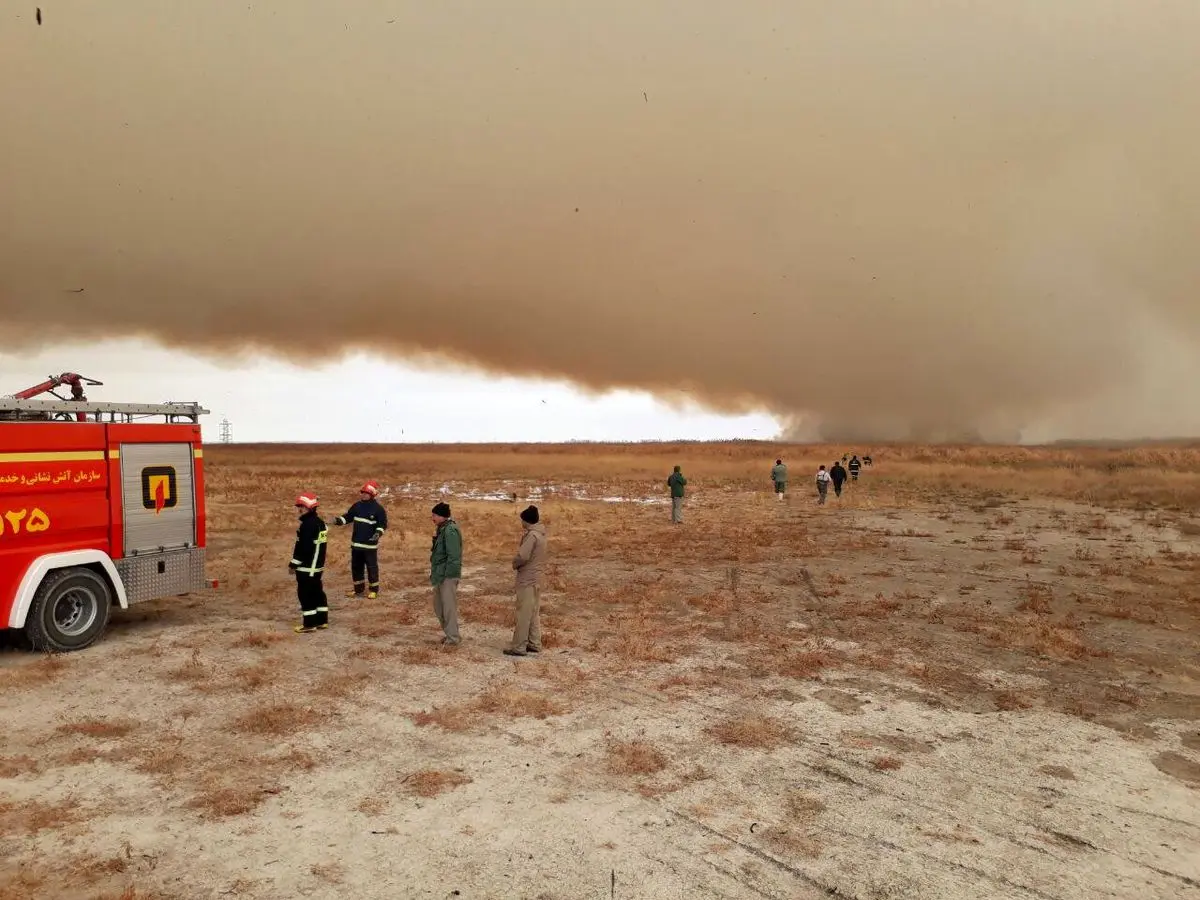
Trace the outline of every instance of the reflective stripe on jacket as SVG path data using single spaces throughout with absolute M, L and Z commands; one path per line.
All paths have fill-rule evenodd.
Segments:
M 337 525 L 353 524 L 351 543 L 352 548 L 373 550 L 378 549 L 378 541 L 386 530 L 388 522 L 386 512 L 379 502 L 374 498 L 367 500 L 359 500 L 350 507 L 346 514 L 335 519 Z
M 325 565 L 328 530 L 324 522 L 314 510 L 301 517 L 290 566 L 294 571 L 311 577 L 322 573 Z

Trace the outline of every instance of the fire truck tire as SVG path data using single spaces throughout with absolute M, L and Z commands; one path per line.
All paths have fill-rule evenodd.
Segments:
M 88 647 L 98 639 L 108 623 L 112 602 L 111 589 L 104 578 L 87 568 L 74 567 L 52 571 L 44 578 L 35 595 L 26 622 L 26 633 L 35 650 L 46 652 L 67 652 Z

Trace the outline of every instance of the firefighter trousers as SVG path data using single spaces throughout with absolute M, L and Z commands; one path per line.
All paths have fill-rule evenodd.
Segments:
M 379 592 L 378 550 L 351 547 L 351 571 L 355 594 L 362 594 L 369 580 L 370 592 Z
M 297 594 L 302 614 L 302 624 L 306 627 L 317 627 L 328 623 L 328 605 L 321 574 L 310 574 L 297 572 Z

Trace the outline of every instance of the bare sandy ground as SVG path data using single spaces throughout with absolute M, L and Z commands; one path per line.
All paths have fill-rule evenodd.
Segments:
M 328 585 L 334 604 L 330 631 L 298 637 L 286 564 L 291 526 L 286 506 L 251 528 L 262 499 L 246 494 L 233 460 L 226 479 L 214 472 L 213 573 L 227 583 L 212 596 L 158 601 L 116 616 L 105 640 L 84 653 L 45 659 L 17 650 L 0 655 L 4 731 L 0 757 L 0 898 L 702 898 L 1200 898 L 1200 605 L 1195 597 L 1198 546 L 1188 518 L 1112 511 L 1049 498 L 941 495 L 903 504 L 869 479 L 823 509 L 802 489 L 785 502 L 737 488 L 696 489 L 683 527 L 670 527 L 664 505 L 550 497 L 542 502 L 555 554 L 545 598 L 546 651 L 517 661 L 499 654 L 511 629 L 510 556 L 519 506 L 485 498 L 456 501 L 467 541 L 462 647 L 442 650 L 422 574 L 428 550 L 427 507 L 442 478 L 395 480 L 383 598 L 343 601 L 346 532 L 335 532 Z M 483 489 L 527 495 L 537 484 L 501 478 Z M 628 483 L 596 495 L 636 494 Z

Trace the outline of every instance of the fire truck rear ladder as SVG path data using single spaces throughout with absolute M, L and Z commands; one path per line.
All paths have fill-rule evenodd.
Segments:
M 153 416 L 164 416 L 166 422 L 186 422 L 197 423 L 200 416 L 211 412 L 194 402 L 172 402 L 157 404 L 111 403 L 107 402 L 0 398 L 0 421 L 34 422 L 39 420 L 33 417 L 23 418 L 21 413 L 73 414 L 82 413 L 87 414 L 92 422 L 130 423 L 138 419 Z

